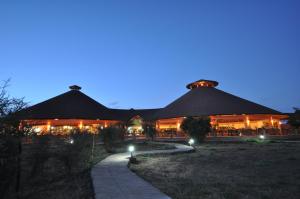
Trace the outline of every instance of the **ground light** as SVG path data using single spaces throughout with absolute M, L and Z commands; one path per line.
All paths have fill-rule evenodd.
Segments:
M 74 139 L 70 137 L 68 139 L 67 137 L 64 141 L 69 144 L 74 144 Z
M 190 138 L 188 142 L 191 147 L 195 142 L 195 141 L 192 137 L 191 140 Z
M 129 162 L 133 164 L 138 164 L 138 162 L 136 158 L 134 157 L 133 156 L 133 152 L 135 151 L 135 147 L 132 145 L 131 144 L 128 148 L 128 150 L 131 154 L 130 159 L 129 157 Z
M 259 137 L 262 141 L 263 140 L 265 139 L 265 135 L 259 135 Z
M 71 138 L 69 141 L 70 144 L 73 144 L 74 143 L 74 139 Z
M 131 154 L 131 159 L 133 157 L 133 153 L 135 149 L 136 148 L 132 145 L 131 144 L 128 148 L 128 150 Z

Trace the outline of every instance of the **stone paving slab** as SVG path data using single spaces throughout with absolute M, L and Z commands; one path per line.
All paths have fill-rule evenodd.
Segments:
M 94 166 L 91 172 L 95 194 L 95 199 L 170 199 L 170 197 L 163 193 L 159 190 L 138 176 L 134 173 L 127 167 L 130 155 L 130 153 L 120 153 L 109 156 Z M 141 151 L 135 152 L 135 155 L 144 154 L 168 153 L 185 152 L 191 151 L 194 149 L 189 146 L 181 144 L 171 144 L 176 147 L 175 149 L 161 150 L 145 151 Z

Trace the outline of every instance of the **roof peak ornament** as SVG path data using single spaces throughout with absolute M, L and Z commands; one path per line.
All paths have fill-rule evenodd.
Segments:
M 216 87 L 219 83 L 217 81 L 209 80 L 201 79 L 197 81 L 191 83 L 186 86 L 188 89 L 192 89 L 200 87 Z
M 70 91 L 71 90 L 75 90 L 77 91 L 81 90 L 81 87 L 77 85 L 71 85 L 73 86 L 69 86 Z

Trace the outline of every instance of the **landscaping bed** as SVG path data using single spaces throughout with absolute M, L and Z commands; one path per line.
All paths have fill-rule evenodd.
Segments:
M 15 183 L 10 185 L 10 190 L 6 193 L 4 198 L 38 199 L 43 198 L 43 199 L 82 198 L 94 198 L 94 194 L 93 187 L 90 175 L 90 170 L 92 166 L 109 155 L 101 145 L 97 145 L 92 149 L 92 135 L 83 135 L 75 137 L 72 144 L 67 140 L 63 138 L 52 136 L 35 137 L 30 144 L 22 144 L 21 162 L 20 167 L 21 172 L 19 194 L 15 192 Z M 11 177 L 12 181 L 17 177 L 13 174 Z M 93 156 L 91 155 L 93 150 Z
M 168 195 L 175 199 L 186 199 L 227 198 L 231 199 L 240 198 L 254 199 L 277 198 L 290 198 L 295 199 L 300 197 L 300 143 L 246 143 L 232 143 L 226 144 L 216 143 L 204 144 L 196 147 L 196 153 L 174 154 L 142 155 L 137 157 L 139 164 L 131 164 L 130 169 Z
M 97 136 L 93 137 L 92 135 L 75 135 L 72 139 L 63 137 L 49 136 L 36 137 L 28 144 L 22 144 L 21 163 L 20 165 L 21 171 L 19 194 L 18 195 L 20 199 L 62 199 L 66 198 L 79 199 L 94 199 L 94 193 L 92 181 L 90 174 L 91 169 L 94 165 L 112 153 L 107 153 L 103 144 L 97 144 L 101 139 Z M 171 149 L 175 146 L 151 142 L 137 142 L 131 141 L 129 142 L 124 142 L 114 145 L 115 152 L 119 153 L 127 151 L 129 145 L 133 144 L 137 151 L 146 150 Z M 6 199 L 17 198 L 15 187 L 16 176 L 14 171 L 11 176 L 11 184 L 9 190 L 6 190 L 4 198 Z M 93 146 L 93 138 L 95 142 Z
M 160 150 L 175 149 L 175 146 L 171 144 L 166 143 L 152 142 L 148 141 L 150 142 L 140 141 L 136 142 L 132 141 L 127 141 L 127 142 L 116 144 L 116 153 L 128 152 L 128 147 L 129 145 L 133 145 L 135 147 L 135 151 L 141 151 L 156 150 Z

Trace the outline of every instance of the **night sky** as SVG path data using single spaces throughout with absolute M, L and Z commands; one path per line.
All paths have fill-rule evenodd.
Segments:
M 120 108 L 152 108 L 163 107 L 188 91 L 185 87 L 187 83 L 203 78 L 219 81 L 217 88 L 283 112 L 292 112 L 292 106 L 300 107 L 300 1 L 280 0 L 218 1 L 184 0 L 135 0 L 105 1 L 47 0 L 27 1 L 0 0 L 0 81 L 11 78 L 9 91 L 12 96 L 23 97 L 32 105 L 67 91 L 69 85 L 76 84 L 83 87 L 82 91 L 99 102 L 109 107 Z

